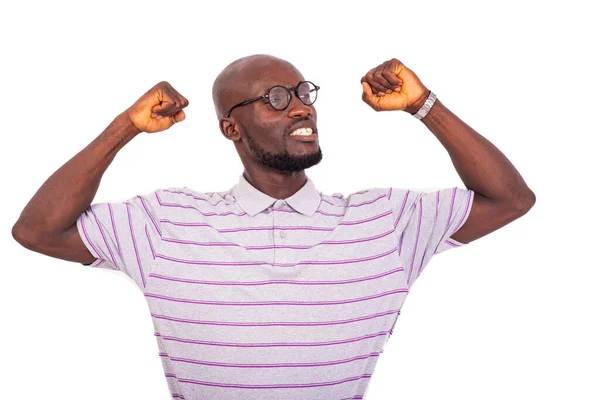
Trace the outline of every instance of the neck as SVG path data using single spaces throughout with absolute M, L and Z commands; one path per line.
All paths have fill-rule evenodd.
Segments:
M 284 199 L 290 197 L 304 186 L 308 180 L 304 170 L 297 172 L 286 173 L 260 170 L 245 169 L 243 174 L 246 180 L 254 187 L 258 190 L 276 199 Z

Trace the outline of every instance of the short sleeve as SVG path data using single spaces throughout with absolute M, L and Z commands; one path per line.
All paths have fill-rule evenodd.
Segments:
M 387 197 L 390 202 L 394 223 L 394 228 L 398 242 L 398 250 L 401 262 L 405 269 L 409 288 L 421 273 L 433 256 L 447 250 L 466 245 L 455 240 L 450 237 L 465 223 L 471 210 L 474 194 L 473 190 L 454 187 L 430 192 L 423 192 L 397 188 L 390 188 L 387 192 Z
M 90 252 L 97 259 L 87 266 L 118 270 L 124 272 L 141 288 L 145 288 L 148 275 L 156 257 L 156 253 L 162 237 L 158 215 L 159 205 L 156 192 L 148 194 L 135 196 L 123 202 L 114 202 L 96 203 L 89 206 L 77 219 L 77 228 L 83 242 Z

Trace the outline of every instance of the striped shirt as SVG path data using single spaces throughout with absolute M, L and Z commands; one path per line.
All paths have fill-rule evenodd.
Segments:
M 474 191 L 455 187 L 431 192 L 422 192 L 397 188 L 371 188 L 345 196 L 341 194 L 325 195 L 318 191 L 310 178 L 302 188 L 288 199 L 275 199 L 256 189 L 241 175 L 237 184 L 224 192 L 199 192 L 186 187 L 172 187 L 133 197 L 126 201 L 92 204 L 77 220 L 78 230 L 87 248 L 97 259 L 89 266 L 119 270 L 128 275 L 142 291 L 148 303 L 166 379 L 173 399 L 250 399 L 270 400 L 293 399 L 363 399 L 379 356 L 392 331 L 411 286 L 434 255 L 463 244 L 449 237 L 466 222 L 472 204 Z

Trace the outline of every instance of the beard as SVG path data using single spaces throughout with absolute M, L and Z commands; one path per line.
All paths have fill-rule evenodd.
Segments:
M 322 159 L 322 152 L 320 146 L 316 152 L 310 154 L 298 155 L 292 155 L 286 150 L 280 153 L 270 153 L 265 151 L 256 144 L 248 134 L 247 139 L 249 149 L 253 155 L 259 162 L 265 166 L 279 171 L 290 172 L 298 172 L 318 164 Z

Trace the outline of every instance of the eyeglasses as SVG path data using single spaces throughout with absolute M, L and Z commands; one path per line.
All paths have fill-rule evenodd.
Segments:
M 250 99 L 240 103 L 232 107 L 225 116 L 225 119 L 229 117 L 233 109 L 237 107 L 243 106 L 264 98 L 268 100 L 271 106 L 276 110 L 285 110 L 289 105 L 291 101 L 291 92 L 295 92 L 297 98 L 304 104 L 308 106 L 312 105 L 317 100 L 317 91 L 321 88 L 308 81 L 302 81 L 294 88 L 288 88 L 278 85 L 271 88 L 267 94 Z

